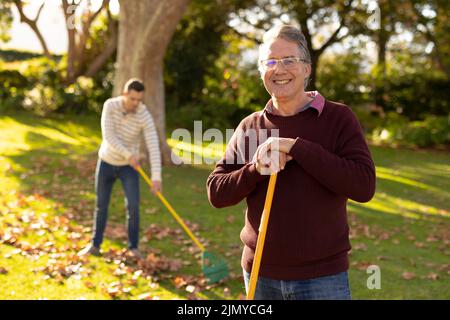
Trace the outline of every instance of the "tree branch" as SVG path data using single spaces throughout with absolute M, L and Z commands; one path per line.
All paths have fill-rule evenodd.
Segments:
M 242 33 L 237 30 L 236 29 L 231 27 L 231 31 L 239 37 L 255 42 L 258 45 L 262 44 L 262 40 L 256 38 L 247 33 Z
M 339 38 L 337 38 L 338 34 L 341 30 L 344 25 L 344 22 L 346 18 L 346 16 L 349 11 L 353 1 L 350 1 L 350 2 L 344 5 L 344 7 L 339 15 L 340 17 L 339 26 L 333 33 L 327 41 L 317 50 L 316 51 L 319 55 L 323 53 L 329 46 L 340 41 L 345 38 L 348 34 Z
M 336 42 L 338 42 L 338 40 L 337 36 L 343 26 L 341 23 L 339 26 L 327 41 L 318 49 L 316 51 L 319 55 L 324 52 L 326 48 L 327 48 L 332 44 Z M 342 40 L 343 37 L 340 37 L 339 40 Z
M 33 31 L 37 37 L 39 41 L 44 52 L 44 55 L 49 58 L 53 58 L 52 57 L 45 40 L 42 34 L 37 26 L 37 22 L 40 16 L 42 10 L 44 6 L 45 2 L 43 2 L 39 9 L 35 19 L 31 19 L 25 15 L 24 11 L 23 10 L 23 4 L 21 0 L 12 0 L 15 5 L 18 11 L 20 16 L 20 20 L 22 23 L 26 23 Z
M 95 13 L 89 16 L 87 23 L 88 28 L 89 30 L 90 26 L 92 23 L 101 12 L 104 9 L 108 6 L 109 6 L 110 0 L 103 0 L 102 4 L 98 10 L 94 12 Z
M 416 30 L 424 35 L 426 39 L 434 45 L 434 57 L 432 57 L 437 64 L 437 67 L 447 75 L 447 77 L 450 77 L 450 70 L 447 65 L 443 62 L 443 58 L 438 41 L 433 33 L 430 29 L 428 25 L 429 19 L 422 14 L 412 3 L 411 5 L 413 11 L 417 18 L 419 24 L 423 25 L 425 30 L 421 31 L 416 28 Z
M 75 4 L 73 0 L 70 4 L 67 0 L 62 0 L 62 7 L 66 22 L 66 26 L 68 37 L 67 63 L 67 77 L 65 81 L 68 84 L 73 82 L 74 80 L 75 68 L 74 63 L 75 65 L 75 58 L 76 36 L 76 31 L 75 27 L 69 26 L 69 19 L 74 16 L 75 10 L 69 12 L 69 6 L 78 6 L 78 4 Z
M 113 19 L 111 13 L 108 8 L 107 14 L 108 12 L 108 17 L 110 34 L 108 40 L 102 53 L 96 57 L 90 65 L 84 75 L 87 77 L 93 77 L 103 66 L 114 53 L 116 51 L 118 42 L 118 27 L 116 23 Z
M 36 22 L 36 24 L 39 18 L 43 8 L 45 4 L 45 2 L 43 2 L 39 8 L 36 16 L 34 20 Z

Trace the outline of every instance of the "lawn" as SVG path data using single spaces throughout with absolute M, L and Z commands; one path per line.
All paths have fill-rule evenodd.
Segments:
M 207 285 L 200 274 L 199 253 L 166 210 L 141 181 L 141 247 L 147 257 L 144 262 L 127 260 L 124 253 L 126 246 L 125 218 L 123 194 L 119 184 L 115 185 L 110 208 L 108 228 L 102 257 L 78 258 L 75 253 L 90 241 L 94 200 L 94 172 L 97 158 L 96 153 L 101 140 L 98 116 L 56 116 L 49 118 L 40 118 L 21 112 L 0 115 L 0 186 L 0 299 L 241 299 L 245 296 L 240 266 L 241 244 L 239 234 L 244 221 L 244 204 L 220 210 L 211 207 L 206 196 L 205 181 L 213 166 L 185 166 L 163 168 L 164 195 L 210 250 L 224 257 L 231 268 L 230 278 L 219 284 Z M 352 243 L 350 282 L 353 299 L 450 299 L 449 235 L 450 231 L 450 154 L 443 152 L 396 149 L 372 146 L 371 150 L 377 166 L 377 192 L 375 198 L 367 204 L 349 203 L 349 219 Z M 381 271 L 381 289 L 368 289 L 366 283 L 368 276 L 366 269 L 371 264 L 378 265 Z M 215 155 L 217 149 L 203 151 Z

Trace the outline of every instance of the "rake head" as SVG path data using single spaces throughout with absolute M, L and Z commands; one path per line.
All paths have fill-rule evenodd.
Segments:
M 223 279 L 227 277 L 229 273 L 228 267 L 225 261 L 211 253 L 206 251 L 204 251 L 202 255 L 202 271 L 205 277 L 210 284 L 218 282 Z

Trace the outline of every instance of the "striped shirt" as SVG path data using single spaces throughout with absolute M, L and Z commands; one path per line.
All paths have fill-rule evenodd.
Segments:
M 108 99 L 104 104 L 101 118 L 102 142 L 98 154 L 101 159 L 109 164 L 119 166 L 128 165 L 130 156 L 134 154 L 139 154 L 140 140 L 142 133 L 148 150 L 151 170 L 152 180 L 161 181 L 161 157 L 157 132 L 151 115 L 144 104 L 140 104 L 134 113 L 127 113 L 122 103 L 123 99 L 120 95 L 119 97 Z

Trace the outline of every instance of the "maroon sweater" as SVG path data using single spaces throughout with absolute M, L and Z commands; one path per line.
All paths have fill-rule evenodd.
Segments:
M 242 130 L 279 129 L 279 136 L 297 139 L 290 152 L 293 158 L 278 175 L 260 270 L 260 276 L 280 280 L 296 280 L 309 279 L 334 274 L 348 270 L 348 253 L 350 247 L 346 207 L 348 198 L 360 202 L 367 202 L 373 197 L 375 190 L 375 168 L 359 122 L 348 106 L 325 100 L 322 112 L 318 113 L 317 109 L 311 108 L 292 116 L 278 116 L 269 112 L 267 107 L 262 111 L 256 112 L 245 118 L 237 128 Z M 229 143 L 225 155 L 207 179 L 208 199 L 214 207 L 220 208 L 235 205 L 246 197 L 247 207 L 244 227 L 241 232 L 241 239 L 245 246 L 242 257 L 242 266 L 247 272 L 251 272 L 261 215 L 263 210 L 269 177 L 258 173 L 249 150 L 243 154 L 244 163 L 224 161 L 231 158 L 237 159 L 239 139 L 235 133 Z

